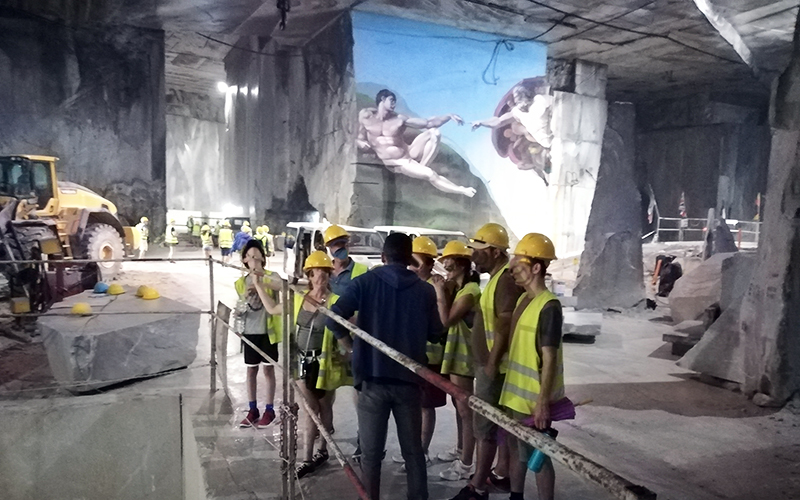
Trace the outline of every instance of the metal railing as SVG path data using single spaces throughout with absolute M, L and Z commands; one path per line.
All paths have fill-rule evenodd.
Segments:
M 653 242 L 703 242 L 708 230 L 708 220 L 699 218 L 658 217 Z M 736 241 L 737 246 L 740 250 L 743 246 L 753 247 L 758 246 L 761 222 L 755 221 L 742 221 L 734 219 L 726 219 L 726 223 Z

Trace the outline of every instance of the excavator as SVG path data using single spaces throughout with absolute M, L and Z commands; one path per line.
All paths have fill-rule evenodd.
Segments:
M 120 271 L 120 262 L 103 262 L 124 257 L 126 247 L 131 251 L 138 248 L 141 236 L 136 228 L 123 226 L 113 203 L 87 188 L 74 183 L 58 180 L 56 166 L 58 158 L 50 156 L 30 155 L 0 156 L 0 261 L 10 262 L 0 265 L 0 270 L 8 280 L 12 299 L 12 312 L 46 311 L 54 302 L 92 287 L 98 280 L 109 280 Z M 69 263 L 75 259 L 90 259 L 98 262 L 90 264 Z M 34 264 L 17 261 L 40 260 L 45 256 L 48 263 Z

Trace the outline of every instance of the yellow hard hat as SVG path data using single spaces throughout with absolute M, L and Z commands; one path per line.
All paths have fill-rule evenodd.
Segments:
M 436 258 L 438 254 L 438 250 L 434 242 L 429 237 L 425 236 L 418 236 L 413 240 L 412 245 L 412 253 L 415 253 L 427 255 L 431 257 Z
M 230 227 L 230 221 L 226 219 L 227 220 L 223 220 L 222 223 L 223 227 Z
M 472 251 L 464 242 L 456 240 L 452 240 L 447 243 L 443 250 L 442 259 L 449 257 L 463 257 L 470 258 L 472 254 Z
M 333 269 L 333 265 L 331 260 L 327 253 L 321 250 L 317 250 L 310 254 L 306 259 L 304 265 L 303 270 L 306 271 L 313 268 L 324 268 Z
M 242 225 L 244 227 L 250 227 L 250 222 L 246 220 L 245 220 Z
M 153 288 L 147 286 L 143 293 L 142 298 L 143 299 L 147 300 L 151 300 L 160 298 L 160 294 Z
M 263 232 L 266 233 L 264 234 L 269 233 L 269 228 L 270 230 L 269 226 L 265 225 L 263 227 Z
M 92 315 L 92 310 L 90 304 L 83 302 L 78 302 L 73 305 L 70 312 L 74 315 Z
M 145 290 L 149 288 L 147 285 L 142 285 L 138 287 L 136 294 L 137 297 L 143 297 Z
M 118 283 L 114 283 L 109 286 L 109 287 L 107 291 L 107 294 L 112 295 L 117 295 L 125 293 L 125 291 L 123 287 Z
M 551 240 L 546 236 L 539 233 L 528 233 L 518 243 L 513 253 L 514 255 L 540 259 L 549 261 L 558 259 L 556 258 L 554 245 Z
M 505 228 L 498 224 L 494 223 L 487 223 L 482 226 L 475 234 L 471 241 L 469 246 L 475 249 L 483 249 L 491 246 L 501 249 L 507 249 L 509 246 L 509 237 Z
M 175 219 L 170 219 L 170 223 L 169 221 L 170 224 L 175 224 L 176 220 L 175 222 Z
M 324 244 L 327 245 L 332 241 L 344 237 L 349 237 L 349 233 L 345 229 L 338 225 L 334 224 L 325 229 L 323 234 Z
M 210 232 L 211 230 L 210 226 L 208 224 L 204 224 L 201 228 L 201 231 L 205 232 L 206 231 Z
M 141 217 L 140 222 L 145 223 L 143 222 L 148 222 L 149 220 L 146 216 L 142 216 L 144 217 Z
M 249 226 L 245 225 L 244 224 L 241 228 L 241 232 L 242 231 L 249 234 L 250 233 L 252 232 L 251 228 Z

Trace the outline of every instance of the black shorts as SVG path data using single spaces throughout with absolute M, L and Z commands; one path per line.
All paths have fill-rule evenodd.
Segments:
M 221 255 L 224 257 L 230 255 L 231 255 L 231 248 L 221 248 Z
M 278 361 L 279 353 L 278 344 L 271 343 L 268 334 L 244 334 L 245 338 L 250 341 L 275 361 Z M 246 366 L 257 366 L 262 363 L 269 364 L 269 362 L 265 359 L 247 343 L 244 343 L 244 360 Z
M 421 388 L 421 404 L 422 408 L 438 408 L 446 405 L 446 393 L 436 386 L 427 381 L 423 381 Z M 437 373 L 441 373 L 441 365 L 429 365 L 426 367 Z
M 318 359 L 314 358 L 313 361 L 306 362 L 305 367 L 305 373 L 303 373 L 301 379 L 308 390 L 310 392 L 319 399 L 325 396 L 325 390 L 316 388 L 317 380 L 319 375 L 320 365 Z

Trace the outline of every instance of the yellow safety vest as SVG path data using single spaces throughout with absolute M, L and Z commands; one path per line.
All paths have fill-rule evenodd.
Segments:
M 474 377 L 474 360 L 472 352 L 471 335 L 471 331 L 464 319 L 449 328 L 444 351 L 441 374 L 445 375 L 450 373 L 467 377 Z M 480 286 L 476 283 L 470 282 L 457 292 L 453 304 L 466 295 L 472 295 L 479 300 L 481 296 Z
M 165 243 L 174 245 L 178 244 L 178 240 L 176 235 L 174 231 L 174 226 L 170 225 L 168 225 L 166 229 L 165 236 Z
M 552 292 L 544 291 L 536 296 L 526 307 L 517 321 L 509 353 L 508 369 L 500 399 L 499 404 L 523 414 L 532 415 L 537 404 L 540 391 L 541 360 L 537 348 L 537 331 L 540 312 L 548 302 L 558 298 Z M 557 365 L 555 378 L 550 401 L 557 401 L 565 396 L 563 368 L 563 356 L 562 347 L 560 344 L 557 350 Z M 519 301 L 524 300 L 524 294 Z
M 200 224 L 196 223 L 194 223 L 192 227 L 192 236 L 200 236 L 201 227 Z
M 209 227 L 208 226 L 204 226 L 202 227 L 200 236 L 201 238 L 201 242 L 203 246 L 211 246 L 212 244 L 211 232 Z
M 271 344 L 276 344 L 282 341 L 283 327 L 282 315 L 268 315 L 267 322 L 267 331 Z M 241 299 L 245 299 L 246 285 L 246 277 L 243 276 L 235 281 L 235 290 Z M 271 281 L 270 276 L 274 273 L 271 271 L 265 270 L 265 275 L 262 279 L 263 283 L 268 283 Z M 269 296 L 276 300 L 277 300 L 277 292 L 273 290 L 267 289 L 266 291 Z
M 503 273 L 510 267 L 507 263 L 491 278 L 480 298 L 480 305 L 482 313 L 487 346 L 488 351 L 491 352 L 495 338 L 495 334 L 496 314 L 494 301 L 497 284 Z M 506 352 L 502 359 L 499 368 L 499 373 L 507 373 L 508 354 Z
M 359 263 L 354 261 L 354 265 L 352 270 L 351 273 L 351 280 L 361 275 L 366 273 L 369 269 L 365 264 Z
M 231 248 L 233 245 L 233 234 L 231 228 L 222 228 L 219 232 L 219 236 L 218 241 L 220 248 Z
M 324 330 L 321 353 L 318 358 L 319 364 L 319 372 L 316 384 L 317 389 L 329 391 L 334 390 L 343 385 L 353 385 L 353 380 L 349 363 L 346 362 L 343 355 L 338 348 L 338 343 L 332 331 L 326 327 Z M 303 303 L 303 296 L 300 294 L 294 294 L 294 317 L 296 321 Z M 326 308 L 332 305 L 340 298 L 336 295 L 331 293 L 327 299 Z

